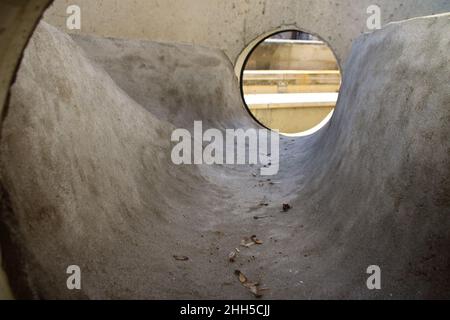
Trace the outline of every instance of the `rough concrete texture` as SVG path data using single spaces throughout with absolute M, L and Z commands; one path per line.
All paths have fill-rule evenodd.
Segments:
M 296 28 L 316 34 L 329 43 L 334 50 L 340 62 L 344 65 L 351 48 L 352 41 L 364 32 L 370 31 L 367 27 L 367 19 L 371 16 L 367 12 L 367 8 L 372 5 L 378 5 L 381 10 L 382 24 L 420 16 L 450 12 L 450 0 L 330 0 L 250 0 L 240 1 L 204 0 L 76 0 L 82 11 L 82 30 L 72 32 L 119 38 L 182 42 L 223 50 L 233 63 L 241 52 L 254 40 L 265 34 L 273 32 L 279 29 Z M 67 16 L 66 9 L 68 5 L 74 4 L 73 0 L 56 0 L 46 15 L 46 21 L 65 29 Z
M 2 189 L 1 236 L 7 271 L 16 296 L 22 298 L 252 298 L 236 278 L 233 270 L 238 269 L 268 289 L 263 298 L 282 299 L 339 298 L 450 298 L 450 141 L 450 85 L 448 81 L 450 42 L 450 14 L 417 19 L 389 25 L 384 29 L 358 39 L 349 58 L 336 112 L 330 124 L 313 136 L 294 139 L 282 137 L 280 172 L 269 181 L 253 174 L 260 172 L 256 166 L 173 166 L 170 160 L 170 133 L 176 127 L 192 128 L 194 120 L 203 120 L 209 127 L 255 127 L 243 108 L 232 66 L 220 51 L 183 45 L 95 38 L 86 36 L 71 38 L 45 23 L 39 26 L 28 48 L 15 84 L 1 136 Z M 82 268 L 82 291 L 66 290 L 66 267 L 74 263 Z M 265 243 L 241 251 L 235 263 L 228 262 L 228 253 L 238 246 L 242 237 L 256 235 Z M 366 284 L 368 265 L 379 265 L 382 269 L 382 291 L 368 291 Z M 293 209 L 284 214 L 280 212 L 282 203 L 290 203 Z M 188 256 L 189 261 L 176 261 L 172 255 Z M 255 220 L 255 215 L 269 218 Z

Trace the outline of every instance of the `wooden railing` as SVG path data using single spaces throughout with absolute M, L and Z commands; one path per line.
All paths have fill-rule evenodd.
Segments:
M 339 92 L 341 82 L 341 78 L 339 70 L 250 70 L 244 72 L 243 82 L 244 94 L 288 93 L 321 92 Z

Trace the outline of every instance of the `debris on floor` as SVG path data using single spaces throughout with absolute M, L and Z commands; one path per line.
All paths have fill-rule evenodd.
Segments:
M 188 261 L 189 259 L 189 257 L 185 256 L 175 255 L 173 256 L 175 260 L 180 261 Z
M 259 240 L 256 236 L 257 235 L 253 235 L 251 238 L 251 239 L 254 243 L 259 245 L 263 244 L 263 241 Z
M 240 245 L 244 247 L 248 248 L 256 244 L 256 245 L 260 245 L 263 244 L 263 241 L 259 240 L 256 236 L 257 235 L 254 235 L 250 237 L 251 238 L 246 237 L 241 240 L 241 244 Z
M 282 212 L 288 212 L 291 208 L 292 210 L 292 206 L 289 204 L 283 204 L 282 210 L 284 211 Z
M 271 218 L 273 216 L 254 216 L 253 218 L 256 220 L 261 219 Z
M 244 247 L 248 248 L 255 244 L 253 241 L 249 242 L 249 238 L 245 238 L 243 239 L 242 239 L 240 244 L 243 248 Z
M 233 261 L 234 263 L 237 255 L 235 251 L 234 251 L 230 253 L 229 256 L 229 261 L 233 263 Z
M 254 282 L 250 281 L 249 280 L 240 270 L 235 270 L 235 274 L 238 278 L 240 283 L 252 293 L 256 298 L 260 298 L 264 295 L 260 292 L 268 289 L 259 289 L 260 285 L 258 282 Z

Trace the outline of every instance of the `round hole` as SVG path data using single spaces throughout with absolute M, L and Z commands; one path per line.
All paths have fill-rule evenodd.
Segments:
M 259 42 L 248 55 L 243 65 L 241 76 L 241 91 L 248 110 L 255 120 L 269 129 L 277 130 L 286 135 L 306 135 L 314 133 L 326 124 L 331 118 L 337 102 L 341 83 L 341 75 L 338 62 L 333 52 L 327 44 L 317 36 L 297 30 L 290 30 L 275 33 Z

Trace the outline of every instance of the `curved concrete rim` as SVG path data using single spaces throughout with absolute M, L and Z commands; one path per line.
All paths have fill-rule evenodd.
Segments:
M 341 64 L 332 46 L 319 35 L 301 28 L 293 27 L 279 27 L 275 31 L 267 32 L 250 42 L 241 53 L 236 61 L 234 66 L 236 75 L 237 76 L 240 88 L 240 93 L 243 105 L 246 109 L 251 118 L 264 128 L 271 130 L 273 130 L 264 124 L 257 118 L 254 115 L 250 110 L 245 100 L 243 88 L 243 74 L 248 61 L 257 47 L 267 39 L 277 34 L 285 32 L 295 31 L 308 33 L 319 38 L 323 42 L 324 42 L 331 51 L 337 63 L 341 79 L 343 77 Z M 311 135 L 317 132 L 327 124 L 331 120 L 334 113 L 334 109 L 333 111 L 312 128 L 306 131 L 292 134 L 280 133 L 282 135 L 289 137 L 302 137 Z M 339 100 L 339 94 L 338 96 L 338 102 Z
M 0 52 L 4 51 L 0 57 L 0 68 L 2 71 L 0 74 L 0 113 L 1 117 L 0 130 L 8 111 L 7 109 L 10 93 L 10 88 L 14 82 L 17 74 L 26 48 L 45 11 L 51 6 L 54 0 L 35 0 L 37 1 L 20 2 L 13 7 L 9 7 L 4 4 L 0 4 L 1 11 L 5 16 L 17 14 L 19 12 L 21 19 L 15 19 L 11 24 L 4 27 L 0 36 Z M 0 299 L 13 299 L 13 294 L 9 286 L 7 277 L 0 265 Z M 0 242 L 0 264 L 2 262 L 1 255 L 1 240 Z M 3 191 L 1 193 L 3 198 Z M 2 238 L 0 233 L 0 240 Z
M 33 34 L 45 12 L 52 4 L 54 0 L 34 0 L 36 1 L 20 2 L 17 6 L 21 12 L 22 20 L 19 21 L 15 20 L 13 24 L 6 26 L 0 37 L 1 40 L 12 34 L 13 38 L 9 41 L 1 41 L 0 51 L 4 47 L 9 48 L 11 53 L 8 57 L 0 56 L 0 66 L 2 70 L 1 84 L 7 83 L 6 91 L 3 85 L 0 89 L 0 112 L 2 115 L 1 119 L 4 120 L 9 94 L 9 90 L 15 80 L 15 76 L 17 75 L 24 52 Z M 6 7 L 2 9 L 4 15 L 13 14 L 13 10 L 18 8 L 10 8 Z M 22 29 L 22 34 L 16 31 Z M 7 64 L 11 66 L 10 68 L 6 68 Z

